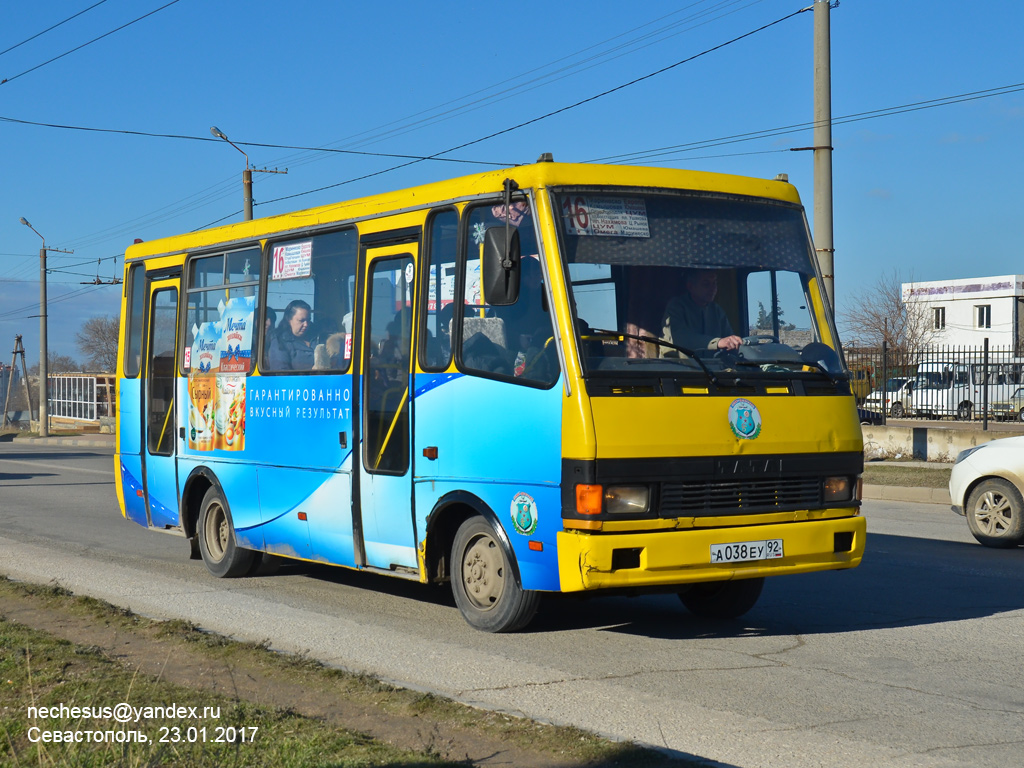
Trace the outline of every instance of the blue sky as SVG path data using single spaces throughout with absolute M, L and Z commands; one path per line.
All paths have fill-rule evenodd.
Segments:
M 119 288 L 81 284 L 121 274 L 120 256 L 135 237 L 151 239 L 240 218 L 242 155 L 208 133 L 215 124 L 234 141 L 417 156 L 431 155 L 558 110 L 728 42 L 812 4 L 810 0 L 734 0 L 488 4 L 455 0 L 445 3 L 206 2 L 183 0 L 44 66 L 38 66 L 165 5 L 169 0 L 107 0 L 51 31 L 17 45 L 98 1 L 62 0 L 9 6 L 0 39 L 0 201 L 0 359 L 8 363 L 15 334 L 23 334 L 31 366 L 38 353 L 38 237 L 18 220 L 25 216 L 53 248 L 75 249 L 49 258 L 49 349 L 79 358 L 73 335 L 87 318 L 118 313 Z M 886 269 L 920 280 L 1021 273 L 1024 91 L 846 123 L 842 117 L 1024 83 L 1023 7 L 1015 2 L 844 0 L 831 14 L 834 171 L 836 297 L 840 320 L 849 295 L 867 289 Z M 255 174 L 256 217 L 476 172 L 492 164 L 532 162 L 544 151 L 561 161 L 589 161 L 681 145 L 705 144 L 648 157 L 643 163 L 765 177 L 787 172 L 810 210 L 813 198 L 812 153 L 789 151 L 812 143 L 811 129 L 739 142 L 719 139 L 808 123 L 813 119 L 813 15 L 810 11 L 574 109 L 443 156 L 468 162 L 425 161 L 380 174 L 406 161 L 392 157 L 245 147 L 254 167 L 288 168 L 288 175 Z M 175 139 L 51 128 L 25 122 L 195 137 Z M 271 200 L 341 183 L 334 188 L 277 202 Z

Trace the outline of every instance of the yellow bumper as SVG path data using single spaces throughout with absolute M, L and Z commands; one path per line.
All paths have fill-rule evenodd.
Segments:
M 663 587 L 678 584 L 771 576 L 856 567 L 862 559 L 866 534 L 866 519 L 857 517 L 738 527 L 617 534 L 593 534 L 571 531 L 557 533 L 561 591 L 567 592 L 613 588 Z M 711 564 L 711 545 L 783 539 L 783 558 L 749 562 Z M 639 567 L 612 568 L 614 550 L 639 550 Z M 853 534 L 848 551 L 837 552 L 837 534 Z M 839 537 L 839 548 L 844 548 L 847 537 Z

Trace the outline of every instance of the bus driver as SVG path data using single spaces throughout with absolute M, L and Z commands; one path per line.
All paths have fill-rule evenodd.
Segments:
M 723 309 L 714 301 L 718 288 L 717 270 L 708 269 L 695 269 L 689 271 L 685 278 L 685 294 L 670 300 L 665 311 L 663 336 L 669 341 L 685 348 L 696 351 L 705 349 L 712 350 L 723 349 L 734 350 L 742 346 L 742 339 L 735 334 Z

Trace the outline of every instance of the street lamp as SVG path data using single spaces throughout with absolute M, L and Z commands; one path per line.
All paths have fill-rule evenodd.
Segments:
M 47 250 L 44 237 L 22 216 L 19 222 L 31 229 L 42 239 L 43 243 L 39 253 L 40 263 L 40 364 L 39 373 L 39 403 L 38 412 L 40 437 L 49 437 L 48 423 L 47 380 L 48 375 L 47 344 L 47 297 L 46 266 Z
M 253 216 L 252 181 L 252 173 L 249 167 L 249 159 L 246 153 L 231 141 L 224 133 L 214 126 L 210 130 L 212 135 L 216 138 L 224 140 L 244 155 L 246 159 L 246 168 L 243 172 L 244 219 L 247 221 L 252 220 Z

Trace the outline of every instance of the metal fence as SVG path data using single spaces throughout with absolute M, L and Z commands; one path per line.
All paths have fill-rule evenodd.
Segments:
M 95 377 L 77 376 L 60 376 L 58 377 L 49 377 L 48 406 L 51 417 L 92 421 L 97 420 L 96 381 Z
M 114 378 L 106 376 L 62 375 L 48 377 L 48 409 L 51 417 L 86 421 L 96 421 L 101 417 L 114 415 L 115 408 L 114 395 Z
M 952 346 L 932 346 L 912 352 L 900 349 L 876 348 L 846 348 L 845 353 L 852 389 L 862 413 L 884 423 L 885 419 L 951 419 L 965 421 L 980 420 L 986 428 L 990 420 L 1024 420 L 1024 358 L 1011 348 L 992 348 L 985 345 L 978 347 Z

